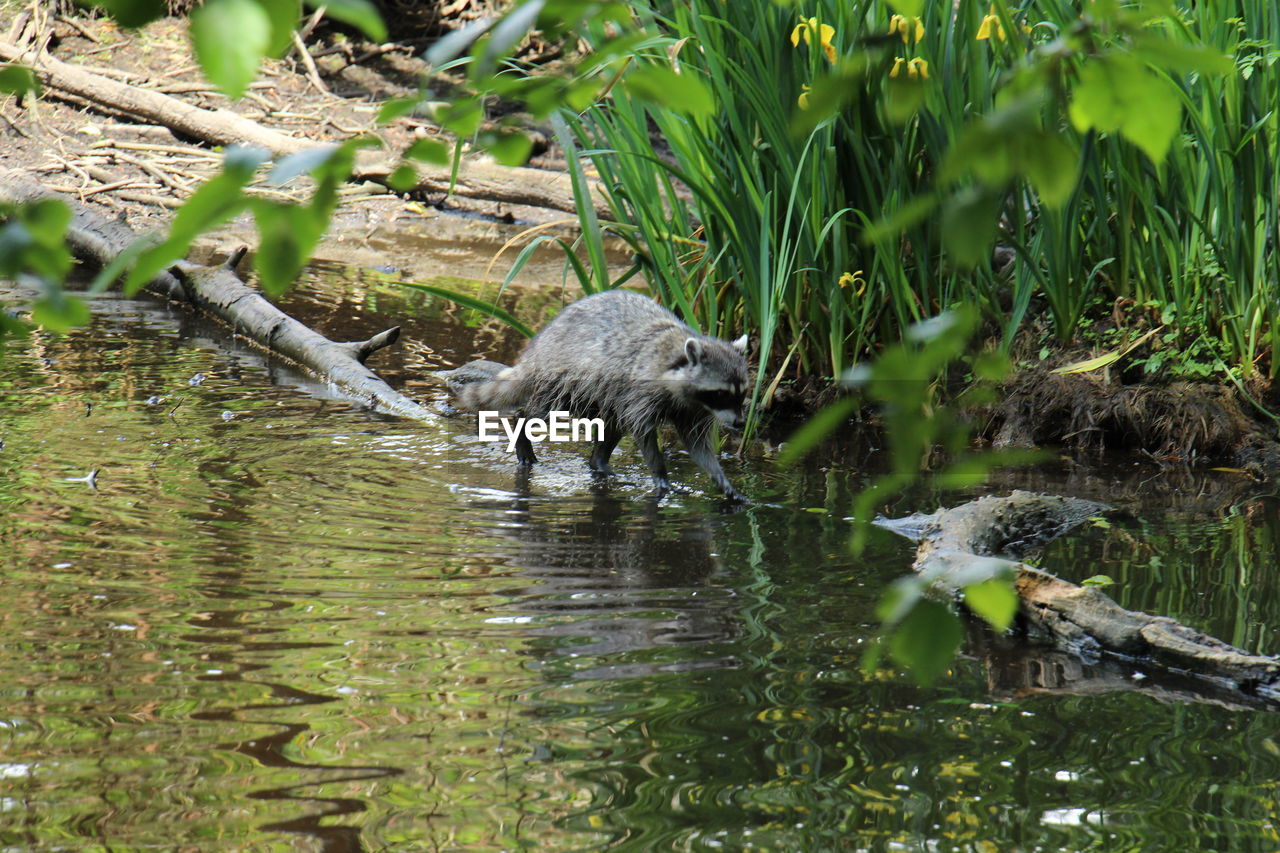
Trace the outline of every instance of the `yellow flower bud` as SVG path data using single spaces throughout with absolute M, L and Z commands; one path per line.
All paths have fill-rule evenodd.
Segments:
M 894 63 L 889 73 L 889 77 L 896 78 L 899 76 L 901 69 L 906 60 L 902 57 L 895 57 Z

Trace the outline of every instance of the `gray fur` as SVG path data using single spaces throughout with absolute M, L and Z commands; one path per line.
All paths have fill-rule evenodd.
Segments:
M 574 417 L 602 417 L 606 425 L 605 441 L 597 443 L 590 462 L 592 469 L 607 474 L 609 455 L 623 435 L 635 436 L 660 495 L 669 488 L 663 458 L 657 443 L 657 429 L 666 421 L 675 426 L 693 459 L 728 497 L 742 499 L 729 482 L 708 442 L 712 424 L 717 420 L 729 429 L 742 427 L 741 401 L 749 386 L 745 354 L 746 336 L 731 343 L 697 333 L 664 308 L 633 292 L 617 290 L 591 295 L 568 306 L 530 342 L 515 366 L 494 372 L 489 365 L 472 373 L 476 380 L 455 386 L 461 408 L 545 418 L 551 410 L 569 411 Z M 524 465 L 537 461 L 527 440 L 518 443 L 517 456 Z

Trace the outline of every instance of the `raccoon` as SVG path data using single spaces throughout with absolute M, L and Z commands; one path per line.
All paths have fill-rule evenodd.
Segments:
M 459 407 L 472 411 L 491 410 L 543 418 L 556 409 L 570 412 L 574 417 L 601 418 L 605 425 L 604 439 L 596 443 L 588 465 L 599 474 L 608 474 L 610 456 L 624 435 L 633 435 L 650 470 L 658 497 L 670 490 L 665 462 L 658 443 L 658 428 L 666 421 L 675 427 L 693 460 L 731 500 L 746 501 L 729 483 L 709 443 L 712 423 L 734 430 L 743 427 L 743 404 L 748 386 L 745 335 L 732 343 L 699 334 L 666 309 L 633 292 L 617 290 L 593 294 L 568 306 L 529 343 L 516 365 L 497 371 L 492 361 L 473 371 L 469 365 L 443 375 L 458 397 Z M 530 440 L 522 433 L 516 442 L 516 456 L 523 466 L 537 462 Z

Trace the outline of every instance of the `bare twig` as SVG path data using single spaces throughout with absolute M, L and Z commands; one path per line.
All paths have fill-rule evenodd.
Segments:
M 316 65 L 297 31 L 294 31 L 291 35 L 294 46 L 300 57 L 306 70 L 306 75 L 314 87 L 322 94 L 329 94 L 329 89 L 320 78 Z

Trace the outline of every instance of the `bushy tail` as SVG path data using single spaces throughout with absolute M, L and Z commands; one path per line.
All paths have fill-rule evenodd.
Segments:
M 522 385 L 513 374 L 513 369 L 504 364 L 486 360 L 477 360 L 455 369 L 435 373 L 454 395 L 459 408 L 472 411 L 489 410 L 512 411 L 520 407 L 524 402 L 520 389 Z

